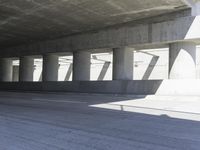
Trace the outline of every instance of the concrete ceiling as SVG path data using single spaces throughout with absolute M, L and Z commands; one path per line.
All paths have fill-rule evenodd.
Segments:
M 170 12 L 181 9 L 187 8 L 186 2 L 183 2 L 187 0 L 0 0 L 0 47 L 11 46 L 24 43 L 47 39 L 52 39 L 65 36 L 70 34 L 92 30 L 126 22 Z

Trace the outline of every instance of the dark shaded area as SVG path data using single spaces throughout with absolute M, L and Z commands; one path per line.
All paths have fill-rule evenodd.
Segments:
M 95 93 L 126 94 L 146 95 L 147 94 L 155 94 L 158 89 L 162 83 L 162 80 L 128 80 L 126 81 L 75 81 L 51 82 L 0 82 L 0 90 L 7 91 L 38 91 L 45 92 L 43 91 L 49 92 L 47 91 L 60 92 L 66 92 Z
M 180 5 L 182 10 L 182 8 L 187 8 L 185 4 L 177 0 L 174 2 L 167 3 L 165 0 L 161 0 L 155 4 L 154 2 L 150 3 L 146 0 L 139 3 L 137 1 L 121 0 L 109 2 L 105 0 L 99 1 L 88 0 L 78 1 L 71 0 L 65 1 L 39 0 L 7 0 L 0 2 L 0 35 L 1 33 L 0 42 L 0 47 L 14 46 L 13 45 L 32 43 L 38 41 L 58 38 L 73 34 L 102 28 L 131 21 L 158 15 L 161 14 L 173 12 L 179 10 Z M 168 9 L 157 9 L 157 7 L 160 7 L 164 5 Z M 122 7 L 123 5 L 123 9 L 119 9 L 118 7 Z M 172 8 L 176 6 L 176 10 Z M 149 7 L 151 9 L 147 11 Z M 132 13 L 133 10 L 136 13 Z

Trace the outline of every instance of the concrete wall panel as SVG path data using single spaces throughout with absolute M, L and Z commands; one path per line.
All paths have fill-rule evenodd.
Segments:
M 14 83 L 8 82 L 0 82 L 0 90 L 4 91 L 37 91 L 42 92 L 40 91 L 47 92 L 69 92 L 92 93 L 96 93 L 119 94 L 124 94 L 147 95 L 151 94 L 160 95 L 196 95 L 200 96 L 200 80 L 136 80 L 134 81 L 91 81 L 61 82 L 44 82 L 46 83 L 38 82 L 19 82 L 21 83 L 13 82 Z

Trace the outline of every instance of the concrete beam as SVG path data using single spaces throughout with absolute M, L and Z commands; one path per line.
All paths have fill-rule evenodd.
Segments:
M 0 53 L 1 57 L 7 57 L 14 56 L 19 57 L 19 55 L 38 55 L 48 53 L 64 52 L 68 52 L 92 49 L 107 48 L 111 48 L 129 46 L 136 46 L 150 44 L 163 44 L 170 43 L 176 41 L 183 41 L 196 40 L 200 41 L 200 32 L 199 28 L 200 24 L 200 16 L 186 16 L 184 17 L 177 17 L 173 19 L 163 20 L 162 21 L 154 19 L 154 22 L 145 21 L 138 24 L 126 24 L 119 26 L 115 26 L 93 32 L 91 32 L 74 35 L 59 39 L 46 41 L 32 44 L 3 49 Z

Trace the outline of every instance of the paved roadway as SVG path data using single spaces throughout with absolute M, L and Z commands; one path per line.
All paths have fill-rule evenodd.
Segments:
M 134 96 L 126 96 L 85 94 L 43 93 L 16 93 L 0 92 L 0 150 L 200 150 L 200 117 L 199 102 L 198 98 L 190 100 L 190 97 L 182 99 L 178 99 L 161 98 L 157 100 L 153 97 L 147 100 L 141 97 L 136 99 Z M 114 106 L 120 106 L 120 110 L 119 108 Z

